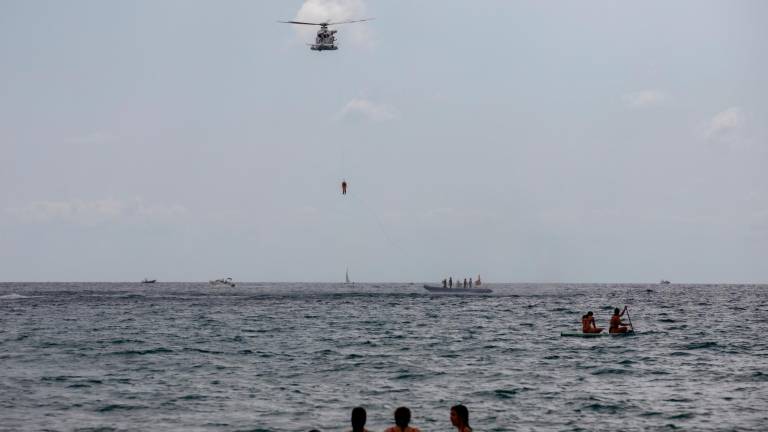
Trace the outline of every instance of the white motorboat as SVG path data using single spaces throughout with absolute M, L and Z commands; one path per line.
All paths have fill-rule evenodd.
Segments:
M 235 287 L 236 285 L 233 281 L 231 277 L 227 277 L 227 278 L 218 279 L 209 281 L 209 284 L 214 287 L 219 286 L 224 286 Z

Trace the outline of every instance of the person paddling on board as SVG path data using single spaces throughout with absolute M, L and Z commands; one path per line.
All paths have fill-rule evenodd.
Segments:
M 603 328 L 597 327 L 595 321 L 592 311 L 588 311 L 588 313 L 582 317 L 582 329 L 583 333 L 599 333 L 603 331 Z
M 347 191 L 347 183 L 344 179 L 341 184 L 342 190 L 342 194 L 345 195 L 346 195 Z
M 614 309 L 614 313 L 610 320 L 609 329 L 609 333 L 625 333 L 632 330 L 629 326 L 621 321 L 621 317 L 625 314 L 627 310 L 627 306 L 625 306 L 624 310 L 620 312 L 621 311 L 617 308 Z

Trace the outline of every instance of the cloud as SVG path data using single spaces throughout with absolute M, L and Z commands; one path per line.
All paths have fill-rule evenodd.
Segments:
M 659 105 L 663 103 L 667 99 L 667 95 L 659 90 L 644 90 L 625 94 L 621 97 L 627 106 L 635 108 L 640 108 Z
M 392 120 L 398 117 L 397 111 L 391 106 L 383 104 L 378 104 L 369 100 L 356 98 L 349 101 L 338 113 L 338 118 L 348 118 L 361 117 L 371 121 L 380 122 Z
M 115 222 L 171 222 L 186 214 L 188 210 L 180 205 L 147 205 L 140 197 L 133 200 L 124 201 L 115 199 L 94 200 L 46 201 L 36 201 L 21 207 L 6 208 L 6 212 L 17 219 L 29 222 L 62 222 L 86 224 L 93 224 Z
M 740 107 L 732 107 L 718 113 L 710 120 L 705 132 L 706 137 L 711 138 L 725 137 L 729 136 L 743 128 L 745 121 L 745 114 Z
M 312 22 L 316 23 L 351 20 L 368 18 L 366 11 L 366 6 L 363 0 L 305 0 L 295 17 L 295 21 Z M 336 35 L 340 45 L 344 43 L 349 43 L 359 46 L 370 46 L 372 42 L 372 34 L 368 25 L 364 23 L 358 24 L 348 24 Z M 313 26 L 295 25 L 295 29 L 303 42 L 313 41 L 318 28 Z

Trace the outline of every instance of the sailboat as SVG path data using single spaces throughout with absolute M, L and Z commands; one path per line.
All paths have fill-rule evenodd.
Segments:
M 349 278 L 348 267 L 346 268 L 345 277 L 345 284 L 353 284 L 350 280 Z

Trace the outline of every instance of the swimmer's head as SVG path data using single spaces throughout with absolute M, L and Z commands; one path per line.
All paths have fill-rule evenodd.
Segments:
M 394 413 L 395 423 L 398 427 L 403 428 L 407 428 L 411 418 L 411 414 L 410 410 L 406 407 L 398 407 Z
M 461 404 L 451 407 L 451 421 L 454 426 L 462 425 L 467 426 L 469 425 L 468 415 L 469 416 L 467 407 Z
M 365 423 L 366 425 L 367 415 L 365 409 L 361 407 L 357 407 L 352 410 L 351 417 L 351 423 L 353 431 L 360 431 L 364 430 Z

